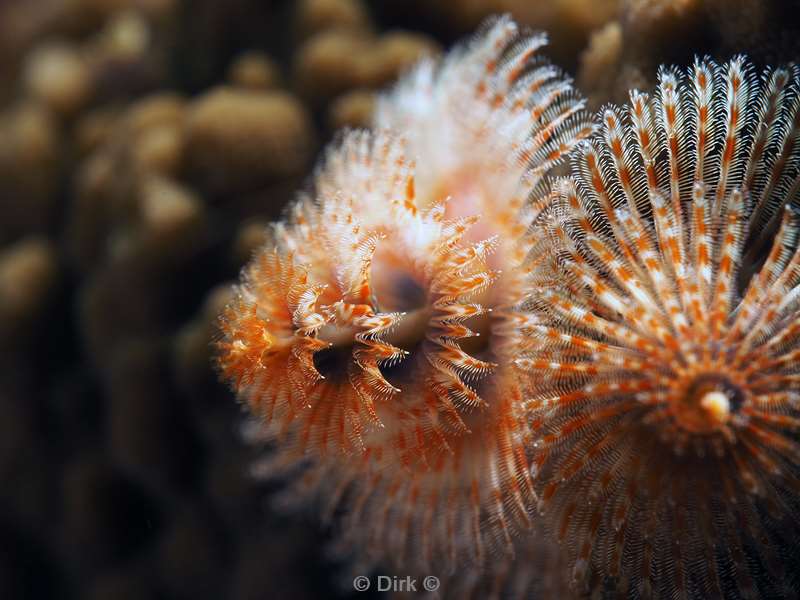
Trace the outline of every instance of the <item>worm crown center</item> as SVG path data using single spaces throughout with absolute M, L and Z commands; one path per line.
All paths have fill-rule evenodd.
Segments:
M 674 395 L 671 409 L 676 422 L 682 428 L 688 432 L 696 434 L 710 434 L 724 429 L 743 403 L 745 396 L 743 390 L 724 376 L 709 374 L 702 374 L 693 378 L 691 382 L 681 391 Z

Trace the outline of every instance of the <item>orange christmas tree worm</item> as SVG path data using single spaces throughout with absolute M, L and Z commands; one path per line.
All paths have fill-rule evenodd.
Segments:
M 530 318 L 527 256 L 537 249 L 523 234 L 545 205 L 548 189 L 543 175 L 594 128 L 570 82 L 538 55 L 543 37 L 521 35 L 511 20 L 502 17 L 439 63 L 424 62 L 384 100 L 376 125 L 400 134 L 351 132 L 331 149 L 315 177 L 314 189 L 291 208 L 286 221 L 275 225 L 272 241 L 245 270 L 237 299 L 223 314 L 219 356 L 220 370 L 258 420 L 257 437 L 277 441 L 270 471 L 302 461 L 309 464 L 297 483 L 305 488 L 302 497 L 321 498 L 346 510 L 343 539 L 363 563 L 413 564 L 417 569 L 452 569 L 465 560 L 480 565 L 492 551 L 513 552 L 515 530 L 529 527 L 534 500 L 526 453 L 531 444 L 522 395 L 528 375 L 513 363 L 531 342 L 522 333 Z
M 632 91 L 629 106 L 604 110 L 602 132 L 574 152 L 573 179 L 560 182 L 560 200 L 547 210 L 531 237 L 549 242 L 553 251 L 532 280 L 545 291 L 529 301 L 536 322 L 526 331 L 539 341 L 534 350 L 517 362 L 534 376 L 529 402 L 537 448 L 534 470 L 545 520 L 572 562 L 574 579 L 582 586 L 631 598 L 791 595 L 785 552 L 797 534 L 800 453 L 799 449 L 800 268 L 798 198 L 800 75 L 795 67 L 767 70 L 759 81 L 743 57 L 720 67 L 709 60 L 698 60 L 685 76 L 673 69 L 662 69 L 654 96 Z

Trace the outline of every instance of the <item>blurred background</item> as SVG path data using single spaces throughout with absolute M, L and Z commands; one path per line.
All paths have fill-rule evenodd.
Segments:
M 789 0 L 386 0 L 0 0 L 0 563 L 0 599 L 243 599 L 348 597 L 354 594 L 325 550 L 327 533 L 312 515 L 285 515 L 271 506 L 270 495 L 280 484 L 253 481 L 247 469 L 260 450 L 247 448 L 240 439 L 242 414 L 230 391 L 218 384 L 210 360 L 214 321 L 240 269 L 263 240 L 265 227 L 303 187 L 320 152 L 340 127 L 369 125 L 375 95 L 424 55 L 436 55 L 476 28 L 489 13 L 510 12 L 523 24 L 550 32 L 549 56 L 574 76 L 594 109 L 611 100 L 624 100 L 629 87 L 649 88 L 662 61 L 688 65 L 696 52 L 723 58 L 746 50 L 758 64 L 798 60 L 797 2 Z

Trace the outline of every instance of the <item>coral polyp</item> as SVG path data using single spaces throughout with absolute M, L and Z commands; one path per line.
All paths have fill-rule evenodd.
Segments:
M 364 567 L 382 563 L 442 573 L 466 563 L 482 566 L 493 552 L 513 553 L 515 532 L 531 527 L 530 513 L 535 503 L 527 453 L 531 442 L 522 396 L 529 376 L 513 362 L 530 344 L 520 327 L 531 318 L 523 303 L 528 294 L 526 258 L 536 243 L 522 235 L 544 207 L 549 188 L 544 175 L 594 127 L 569 81 L 537 55 L 543 38 L 521 35 L 511 20 L 505 17 L 488 24 L 484 31 L 440 63 L 424 62 L 383 101 L 376 132 L 348 132 L 327 154 L 315 177 L 313 189 L 289 210 L 286 220 L 274 226 L 271 241 L 246 269 L 236 302 L 223 314 L 219 356 L 220 369 L 259 422 L 256 437 L 277 442 L 268 473 L 305 462 L 304 475 L 296 480 L 294 499 L 317 499 L 350 509 L 343 523 L 342 543 Z
M 675 69 L 662 69 L 654 96 L 632 91 L 628 107 L 604 110 L 602 132 L 575 152 L 572 179 L 558 182 L 559 198 L 546 212 L 532 236 L 549 240 L 552 256 L 536 271 L 535 280 L 545 291 L 528 303 L 538 321 L 527 330 L 539 342 L 535 350 L 517 362 L 534 376 L 530 401 L 537 455 L 533 467 L 545 520 L 569 556 L 577 584 L 632 597 L 711 597 L 791 594 L 784 547 L 796 536 L 800 485 L 800 395 L 797 360 L 800 355 L 800 216 L 797 211 L 800 115 L 800 76 L 795 67 L 767 71 L 759 81 L 741 56 L 721 67 L 708 60 L 698 60 L 685 78 Z

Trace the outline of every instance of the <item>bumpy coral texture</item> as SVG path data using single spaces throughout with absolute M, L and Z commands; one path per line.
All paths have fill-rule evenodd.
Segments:
M 554 252 L 532 280 L 547 291 L 529 302 L 539 322 L 529 330 L 540 346 L 518 362 L 534 375 L 530 404 L 538 453 L 533 466 L 545 520 L 569 556 L 577 585 L 628 597 L 787 597 L 797 593 L 786 565 L 787 547 L 796 542 L 800 459 L 798 361 L 800 354 L 800 272 L 798 197 L 800 76 L 796 67 L 766 71 L 759 80 L 742 57 L 720 67 L 709 60 L 698 60 L 686 76 L 674 69 L 662 69 L 654 95 L 632 92 L 629 106 L 604 110 L 602 133 L 575 151 L 573 179 L 560 182 L 560 197 L 531 235 L 549 239 Z
M 320 498 L 331 507 L 345 507 L 342 546 L 358 550 L 356 560 L 367 566 L 377 561 L 442 572 L 464 562 L 482 564 L 491 551 L 513 552 L 515 530 L 529 527 L 533 494 L 526 453 L 531 444 L 521 396 L 527 374 L 513 364 L 529 342 L 521 332 L 530 315 L 521 306 L 528 294 L 526 257 L 536 249 L 523 234 L 545 205 L 544 173 L 593 129 L 576 93 L 559 73 L 536 55 L 543 39 L 521 35 L 509 19 L 499 19 L 439 64 L 423 63 L 385 101 L 380 126 L 392 125 L 403 134 L 351 132 L 327 154 L 310 195 L 293 206 L 285 222 L 275 225 L 273 240 L 246 269 L 237 300 L 223 314 L 219 356 L 220 371 L 259 420 L 256 438 L 278 441 L 276 452 L 268 459 L 270 472 L 307 462 L 290 495 L 295 498 Z

